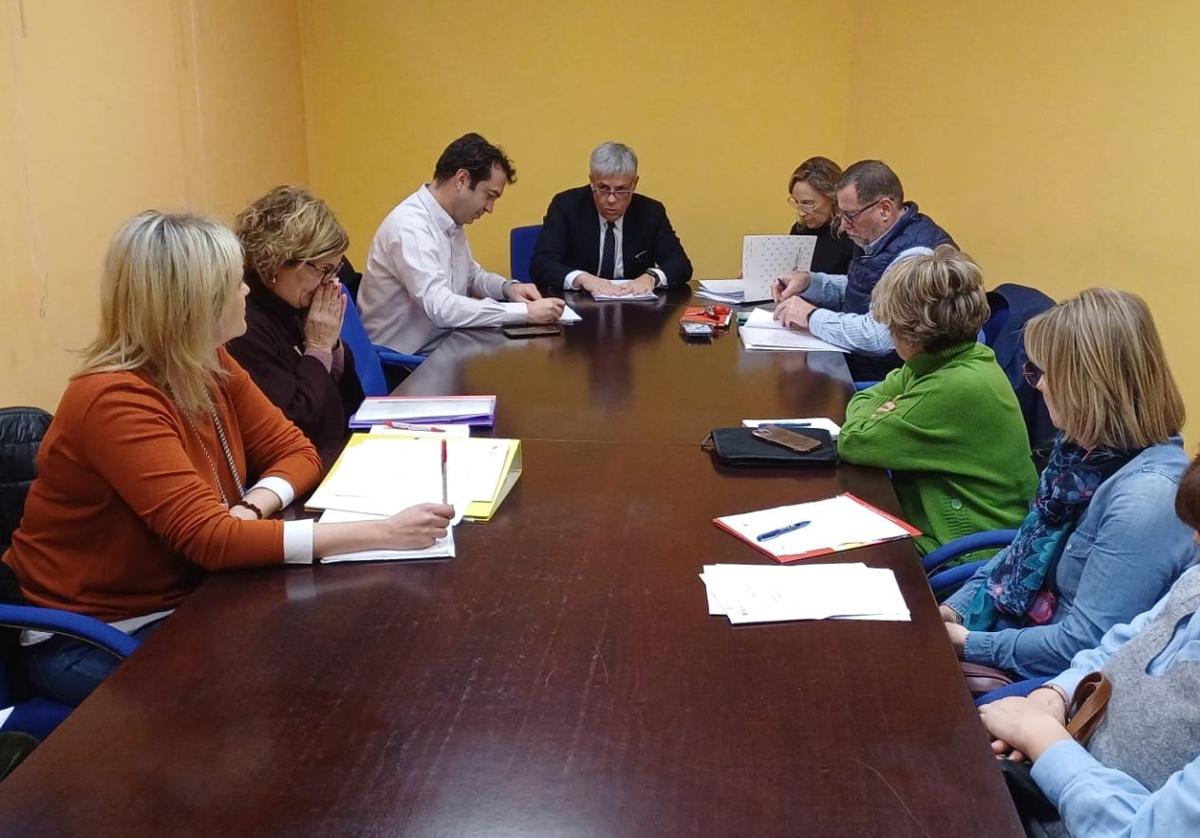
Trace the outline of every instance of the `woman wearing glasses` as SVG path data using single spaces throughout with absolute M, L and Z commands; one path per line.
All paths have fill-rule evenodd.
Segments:
M 345 441 L 348 416 L 360 405 L 363 395 L 350 352 L 339 340 L 347 298 L 336 277 L 348 246 L 348 236 L 326 204 L 298 186 L 279 186 L 260 198 L 236 217 L 235 229 L 245 252 L 245 281 L 250 289 L 246 309 L 247 333 L 229 343 L 228 349 L 270 400 L 314 443 L 326 468 L 333 463 Z
M 811 266 L 812 271 L 838 275 L 846 274 L 851 260 L 857 251 L 857 246 L 846 236 L 839 234 L 835 220 L 836 196 L 835 185 L 842 174 L 841 168 L 830 159 L 818 156 L 807 159 L 791 174 L 788 201 L 797 213 L 797 219 L 790 231 L 790 235 L 809 235 L 817 238 Z
M 1174 499 L 1188 460 L 1178 434 L 1185 418 L 1182 399 L 1168 367 L 1149 309 L 1139 297 L 1117 290 L 1091 289 L 1033 318 L 1026 327 L 1027 374 L 1044 396 L 1053 423 L 1059 430 L 1031 509 L 1012 544 L 980 568 L 941 608 L 950 639 L 962 659 L 1028 678 L 1065 671 L 1076 652 L 1096 646 L 1105 632 L 1151 607 L 1194 559 L 1191 534 L 1175 513 Z

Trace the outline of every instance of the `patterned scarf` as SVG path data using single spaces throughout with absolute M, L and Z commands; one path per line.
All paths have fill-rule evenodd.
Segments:
M 1052 573 L 1067 541 L 1100 485 L 1143 450 L 1123 451 L 1110 448 L 1083 449 L 1060 434 L 1055 441 L 1048 464 L 1041 477 L 1034 505 L 1022 523 L 1014 540 L 977 591 L 963 617 L 963 624 L 972 631 L 992 631 L 1001 616 L 1021 618 L 1042 625 L 1051 619 L 1056 609 L 1056 598 L 1051 588 Z

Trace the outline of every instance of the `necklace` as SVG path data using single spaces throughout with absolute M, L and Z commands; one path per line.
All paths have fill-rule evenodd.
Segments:
M 210 407 L 209 411 L 227 464 L 237 487 L 239 500 L 244 491 L 244 486 L 219 416 L 214 408 Z M 184 414 L 186 420 L 196 438 L 199 443 L 209 465 L 222 501 L 228 507 L 232 505 L 224 489 L 217 464 L 200 434 L 198 429 L 190 416 Z

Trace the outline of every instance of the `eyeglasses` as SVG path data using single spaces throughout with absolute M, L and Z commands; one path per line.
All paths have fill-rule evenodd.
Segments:
M 817 201 L 809 200 L 797 201 L 794 197 L 788 196 L 787 200 L 790 205 L 797 210 L 801 210 L 806 213 L 811 213 L 817 208 Z
M 344 257 L 331 267 L 322 267 L 312 262 L 304 262 L 303 264 L 319 274 L 321 282 L 329 280 L 338 274 L 344 263 Z
M 593 186 L 591 188 L 594 193 L 604 198 L 612 196 L 622 200 L 634 193 L 634 189 L 630 188 L 622 189 L 613 189 L 603 186 Z
M 1044 375 L 1044 371 L 1032 362 L 1027 360 L 1023 366 L 1022 375 L 1025 381 L 1030 387 L 1035 388 L 1042 379 Z
M 883 199 L 883 196 L 866 205 L 856 210 L 843 210 L 839 209 L 839 215 L 842 220 L 847 223 L 854 224 L 857 218 L 865 212 L 880 203 Z

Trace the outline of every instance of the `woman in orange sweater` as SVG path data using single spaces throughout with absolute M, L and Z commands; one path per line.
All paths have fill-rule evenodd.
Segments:
M 139 637 L 147 633 L 198 585 L 206 571 L 312 562 L 314 557 L 371 548 L 425 548 L 444 535 L 454 510 L 439 503 L 421 504 L 382 521 L 339 524 L 267 520 L 317 483 L 321 464 L 312 445 L 257 388 L 221 345 L 246 330 L 242 249 L 233 233 L 212 220 L 147 211 L 127 222 L 111 244 L 103 270 L 101 333 L 86 351 L 82 369 L 69 384 L 37 456 L 39 476 L 30 489 L 21 525 L 5 558 L 28 602 L 92 615 Z M 80 641 L 25 632 L 21 640 L 29 675 L 38 687 L 67 703 L 79 703 L 118 663 L 108 654 Z

